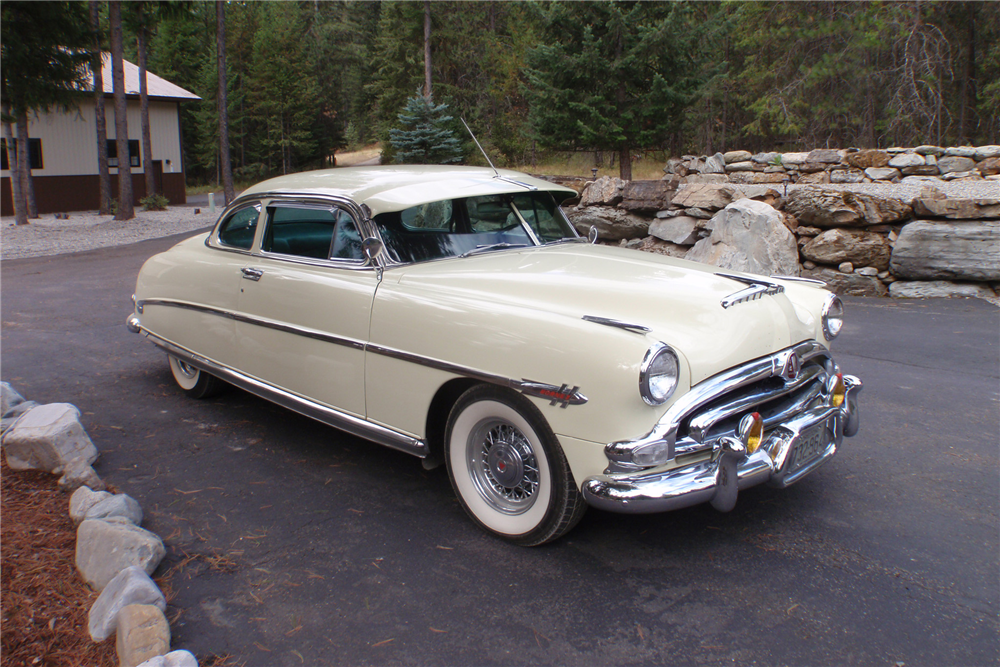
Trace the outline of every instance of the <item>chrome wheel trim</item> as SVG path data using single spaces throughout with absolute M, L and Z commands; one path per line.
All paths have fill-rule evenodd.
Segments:
M 190 391 L 194 389 L 198 383 L 201 371 L 197 368 L 171 355 L 169 357 L 169 363 L 172 374 L 177 384 L 186 391 Z
M 501 419 L 486 419 L 479 422 L 470 433 L 466 449 L 466 462 L 469 475 L 480 496 L 496 510 L 509 515 L 519 515 L 530 509 L 538 498 L 539 478 L 538 463 L 530 443 L 525 435 L 513 424 Z

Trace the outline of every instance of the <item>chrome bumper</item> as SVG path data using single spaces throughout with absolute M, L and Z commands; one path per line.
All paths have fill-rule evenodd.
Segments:
M 588 504 L 603 510 L 626 513 L 654 513 L 668 511 L 708 502 L 721 511 L 727 511 L 733 508 L 739 490 L 766 483 L 779 488 L 784 488 L 800 480 L 834 456 L 844 437 L 857 434 L 859 423 L 858 397 L 863 387 L 861 380 L 853 376 L 844 376 L 845 399 L 841 407 L 822 407 L 804 412 L 770 428 L 763 444 L 752 455 L 733 448 L 724 439 L 716 443 L 711 459 L 662 472 L 600 475 L 586 479 L 582 486 L 583 495 Z

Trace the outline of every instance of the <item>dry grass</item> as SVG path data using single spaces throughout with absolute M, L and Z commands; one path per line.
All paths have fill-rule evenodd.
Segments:
M 357 150 L 341 152 L 336 153 L 336 162 L 338 167 L 349 167 L 370 160 L 379 156 L 381 149 L 379 144 L 373 144 Z
M 604 153 L 602 164 L 598 164 L 593 152 L 571 152 L 547 155 L 533 166 L 529 163 L 511 166 L 516 170 L 535 174 L 592 177 L 592 167 L 598 166 L 597 176 L 619 176 L 619 167 L 617 161 L 610 167 L 610 153 Z M 659 150 L 633 153 L 632 172 L 632 180 L 660 180 L 664 175 L 663 168 L 666 164 L 667 155 Z
M 113 637 L 99 644 L 93 643 L 87 630 L 88 612 L 97 596 L 78 576 L 74 566 L 76 530 L 68 515 L 68 496 L 57 488 L 57 477 L 43 472 L 14 472 L 4 463 L 2 469 L 2 525 L 0 529 L 0 589 L 2 593 L 2 619 L 0 623 L 0 647 L 5 667 L 35 667 L 113 666 L 117 664 Z

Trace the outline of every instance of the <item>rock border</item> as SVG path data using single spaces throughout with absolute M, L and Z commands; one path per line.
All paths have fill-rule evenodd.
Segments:
M 0 382 L 0 444 L 9 466 L 14 470 L 41 470 L 61 476 L 58 483 L 62 491 L 71 492 L 68 509 L 71 520 L 78 526 L 75 562 L 79 576 L 99 594 L 88 615 L 88 631 L 93 641 L 98 644 L 114 634 L 120 667 L 199 667 L 195 656 L 186 650 L 170 651 L 170 627 L 165 615 L 166 599 L 150 576 L 165 556 L 166 551 L 161 538 L 140 527 L 143 515 L 139 503 L 126 494 L 112 494 L 91 466 L 99 454 L 81 423 L 79 409 L 68 403 L 40 404 L 27 400 L 7 382 Z

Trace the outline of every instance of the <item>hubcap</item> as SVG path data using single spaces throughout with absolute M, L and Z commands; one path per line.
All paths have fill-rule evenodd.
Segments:
M 177 361 L 177 365 L 180 371 L 185 377 L 190 378 L 194 378 L 199 370 L 191 366 L 185 362 L 178 359 Z
M 482 422 L 471 432 L 467 450 L 469 473 L 481 496 L 496 509 L 507 514 L 520 514 L 528 510 L 533 504 L 537 495 L 539 480 L 538 463 L 528 440 L 521 431 L 508 422 L 493 419 Z

